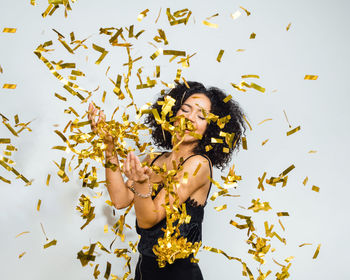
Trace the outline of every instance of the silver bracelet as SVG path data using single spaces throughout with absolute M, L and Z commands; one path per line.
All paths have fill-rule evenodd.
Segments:
M 127 186 L 132 192 L 138 196 L 143 198 L 147 198 L 151 196 L 152 194 L 153 189 L 150 183 L 149 184 L 149 192 L 145 195 L 137 192 L 133 186 L 130 186 L 132 187 Z

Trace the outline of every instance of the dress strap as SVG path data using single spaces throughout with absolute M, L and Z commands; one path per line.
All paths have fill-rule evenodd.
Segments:
M 163 152 L 155 157 L 152 161 L 150 165 L 151 167 L 155 161 L 166 152 L 164 150 Z

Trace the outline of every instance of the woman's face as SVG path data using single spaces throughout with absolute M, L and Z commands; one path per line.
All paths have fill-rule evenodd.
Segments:
M 195 93 L 185 100 L 178 111 L 176 115 L 177 116 L 183 115 L 186 118 L 192 123 L 193 127 L 193 132 L 203 136 L 206 130 L 207 126 L 207 120 L 203 114 L 203 110 L 208 114 L 211 108 L 211 102 L 209 98 L 205 95 L 200 93 Z M 197 137 L 187 134 L 191 131 L 186 130 L 185 133 L 184 142 L 189 142 L 198 141 Z M 174 124 L 175 126 L 179 126 L 179 122 L 177 119 Z

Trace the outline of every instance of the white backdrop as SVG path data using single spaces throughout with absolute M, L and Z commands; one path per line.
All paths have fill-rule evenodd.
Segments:
M 47 1 L 38 1 L 38 6 L 31 6 L 29 1 L 0 1 L 0 28 L 10 27 L 17 28 L 17 33 L 0 33 L 0 65 L 4 72 L 0 74 L 0 113 L 9 118 L 12 124 L 14 115 L 18 114 L 21 122 L 33 121 L 29 126 L 33 132 L 23 131 L 18 138 L 12 136 L 4 125 L 0 126 L 0 138 L 11 138 L 18 151 L 11 157 L 20 173 L 33 180 L 32 186 L 26 186 L 11 173 L 0 167 L 0 175 L 11 180 L 11 184 L 0 182 L 1 194 L 0 207 L 0 257 L 1 279 L 92 279 L 93 267 L 82 267 L 75 254 L 84 246 L 100 240 L 107 248 L 114 237 L 114 232 L 103 233 L 104 224 L 112 226 L 124 211 L 119 209 L 113 217 L 112 208 L 103 202 L 109 198 L 102 184 L 97 191 L 103 191 L 103 197 L 96 202 L 96 218 L 83 230 L 79 230 L 83 222 L 75 208 L 81 193 L 93 196 L 95 191 L 82 188 L 77 173 L 67 173 L 71 181 L 62 184 L 53 161 L 59 162 L 64 153 L 50 148 L 63 143 L 53 131 L 57 129 L 62 131 L 66 123 L 75 117 L 63 113 L 70 105 L 82 116 L 88 105 L 69 95 L 33 52 L 43 42 L 53 40 L 55 52 L 42 54 L 50 60 L 73 62 L 87 75 L 78 79 L 78 84 L 91 91 L 100 86 L 90 99 L 103 107 L 108 117 L 118 104 L 125 106 L 112 92 L 113 87 L 104 74 L 110 65 L 109 75 L 114 81 L 118 74 L 125 73 L 126 50 L 109 45 L 106 35 L 98 35 L 100 27 L 128 27 L 134 23 L 136 33 L 142 29 L 146 30 L 135 43 L 132 57 L 144 56 L 142 60 L 134 65 L 134 72 L 143 65 L 143 81 L 155 71 L 154 65 L 161 65 L 161 81 L 172 82 L 180 65 L 168 62 L 170 57 L 159 57 L 154 61 L 148 58 L 156 49 L 149 44 L 160 27 L 164 30 L 170 43 L 165 49 L 186 50 L 187 54 L 197 53 L 190 61 L 191 67 L 183 69 L 182 75 L 187 79 L 199 81 L 208 86 L 219 86 L 241 104 L 253 129 L 247 132 L 248 150 L 241 150 L 233 159 L 236 171 L 243 179 L 232 193 L 242 195 L 238 198 L 219 198 L 215 201 L 208 200 L 203 227 L 203 244 L 224 250 L 228 255 L 243 258 L 256 276 L 259 265 L 248 252 L 247 235 L 228 223 L 232 219 L 239 222 L 235 214 L 252 215 L 260 234 L 264 234 L 264 221 L 275 224 L 274 229 L 288 241 L 286 246 L 274 238 L 272 244 L 276 251 L 266 254 L 266 265 L 260 268 L 265 272 L 270 269 L 274 272 L 266 279 L 273 279 L 280 268 L 272 259 L 285 264 L 284 259 L 294 256 L 290 270 L 291 279 L 346 279 L 350 229 L 347 221 L 349 189 L 347 180 L 349 128 L 348 64 L 350 57 L 348 32 L 350 3 L 344 0 L 326 1 L 277 0 L 221 1 L 153 1 L 147 4 L 143 1 L 77 0 L 65 19 L 62 7 L 52 15 L 42 19 L 41 14 L 47 7 Z M 200 249 L 198 255 L 204 279 L 244 279 L 241 264 L 217 254 Z M 289 175 L 287 187 L 265 185 L 265 192 L 257 189 L 258 179 L 266 171 L 267 177 L 276 176 L 293 163 L 295 168 Z M 76 39 L 81 40 L 91 36 L 86 42 L 89 49 L 80 49 L 72 56 L 60 44 L 52 28 L 63 34 L 68 42 L 70 32 L 74 31 Z M 233 88 L 230 83 L 239 83 L 244 74 L 257 74 L 261 79 L 253 81 L 266 88 L 265 94 L 252 89 L 242 93 Z M 188 7 L 193 13 L 187 25 L 169 26 L 165 12 L 167 7 L 174 11 Z M 137 82 L 135 74 L 130 86 L 138 105 L 154 101 L 163 85 L 140 91 L 134 90 Z M 121 277 L 125 272 L 121 262 L 114 255 L 98 254 L 96 260 L 103 279 L 107 259 L 112 265 L 112 273 Z M 255 213 L 241 208 L 251 206 L 251 199 L 270 202 L 272 210 Z M 93 43 L 103 47 L 110 52 L 99 66 L 93 63 L 101 54 L 91 48 Z M 40 223 L 44 226 L 48 239 L 57 239 L 57 245 L 43 250 L 46 241 Z M 300 125 L 301 130 L 290 136 L 285 135 L 290 129 L 284 115 L 284 109 L 293 128 Z M 207 27 L 201 22 L 215 13 L 220 14 L 208 21 L 218 24 L 218 28 Z M 290 217 L 281 217 L 285 232 L 280 228 L 276 212 L 289 212 Z M 134 230 L 126 230 L 126 239 L 135 242 L 138 238 Z M 151 10 L 141 22 L 137 22 L 137 14 L 146 9 Z M 132 210 L 125 221 L 134 227 L 135 214 Z M 303 80 L 306 74 L 319 75 L 317 81 Z M 218 213 L 212 208 L 225 203 L 228 208 Z M 18 84 L 15 90 L 3 89 L 2 84 Z M 222 174 L 227 175 L 227 171 L 215 170 L 214 178 L 218 180 Z M 133 271 L 139 254 L 133 252 L 131 264 Z M 225 50 L 221 63 L 215 61 L 220 49 Z M 229 15 L 238 10 L 243 14 L 234 21 Z M 318 244 L 322 244 L 317 259 L 312 258 Z M 55 92 L 68 98 L 66 103 L 54 96 Z M 106 104 L 101 103 L 103 89 L 107 91 Z M 113 248 L 129 247 L 118 240 Z M 99 179 L 104 181 L 104 170 L 99 166 Z M 47 174 L 51 174 L 50 187 L 45 186 Z M 319 193 L 310 190 L 313 184 L 321 188 Z M 35 210 L 39 198 L 42 202 L 40 211 Z M 249 18 L 240 6 L 252 12 Z M 310 180 L 305 187 L 302 183 L 307 175 Z M 155 23 L 160 7 L 162 11 L 159 21 Z M 273 120 L 257 125 L 267 117 Z M 254 31 L 256 39 L 248 39 Z M 266 138 L 270 140 L 263 146 L 261 144 Z M 301 243 L 313 243 L 300 248 Z M 23 231 L 30 232 L 16 238 Z M 23 252 L 27 253 L 21 258 L 17 257 Z M 213 185 L 211 195 L 217 189 Z

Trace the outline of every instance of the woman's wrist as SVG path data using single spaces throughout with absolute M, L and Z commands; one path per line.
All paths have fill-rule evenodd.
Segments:
M 148 177 L 145 180 L 141 181 L 133 181 L 131 182 L 131 186 L 127 186 L 133 193 L 140 197 L 145 198 L 151 197 L 153 189 Z

